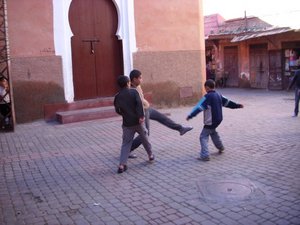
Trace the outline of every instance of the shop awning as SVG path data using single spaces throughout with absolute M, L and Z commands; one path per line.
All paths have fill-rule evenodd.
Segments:
M 288 27 L 283 27 L 285 28 L 274 28 L 262 31 L 257 31 L 254 33 L 248 34 L 250 33 L 243 35 L 238 35 L 234 37 L 231 41 L 232 42 L 238 42 L 261 37 L 273 35 L 277 34 L 284 33 L 295 30 Z

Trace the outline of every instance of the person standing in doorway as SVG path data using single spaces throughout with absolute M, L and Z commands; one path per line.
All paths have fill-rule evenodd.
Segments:
M 4 76 L 1 76 L 0 79 L 0 123 L 3 127 L 7 127 L 9 125 L 9 121 L 11 112 L 10 100 L 9 93 L 9 86 L 7 80 Z

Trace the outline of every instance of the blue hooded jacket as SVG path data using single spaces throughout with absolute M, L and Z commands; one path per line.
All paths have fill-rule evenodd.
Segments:
M 204 111 L 204 127 L 206 128 L 213 129 L 218 127 L 222 121 L 223 119 L 222 108 L 223 106 L 229 108 L 233 109 L 237 108 L 241 108 L 243 106 L 240 104 L 238 104 L 230 100 L 223 96 L 219 93 L 214 90 L 210 90 L 204 97 L 200 99 L 200 100 L 197 104 L 188 115 L 187 119 L 190 119 L 194 117 L 199 113 L 203 111 Z

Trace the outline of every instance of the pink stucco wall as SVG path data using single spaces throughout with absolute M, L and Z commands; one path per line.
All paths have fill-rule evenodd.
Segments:
M 12 99 L 14 106 L 17 123 L 21 123 L 43 117 L 42 106 L 50 102 L 60 101 L 64 101 L 62 65 L 62 60 L 60 56 L 55 55 L 53 27 L 53 6 L 52 0 L 9 0 L 7 3 L 7 12 L 8 34 L 10 62 L 9 76 L 10 78 Z
M 7 4 L 8 40 L 9 38 L 9 51 L 11 62 L 10 73 L 13 80 L 39 81 L 46 82 L 54 82 L 63 87 L 63 84 L 61 57 L 55 55 L 54 45 L 53 22 L 53 9 L 52 0 L 28 0 L 24 1 L 16 0 L 9 0 Z
M 137 50 L 134 56 L 134 67 L 142 71 L 145 85 L 149 84 L 156 86 L 160 85 L 163 89 L 168 90 L 171 81 L 179 91 L 184 90 L 188 90 L 194 94 L 194 96 L 198 96 L 204 93 L 203 84 L 205 80 L 205 53 L 204 30 L 204 23 L 202 7 L 202 0 L 174 0 L 170 1 L 162 0 L 140 0 L 134 2 Z M 157 89 L 153 89 L 154 95 L 160 96 L 164 94 Z M 180 96 L 177 92 L 173 94 Z
M 201 1 L 197 0 L 174 0 L 170 1 L 154 0 L 145 0 L 141 1 L 135 1 L 135 17 L 137 48 L 141 51 L 165 51 L 188 50 L 200 50 L 200 37 L 203 27 L 199 25 L 202 14 L 200 6 Z
M 7 0 L 8 16 L 8 31 L 9 37 L 10 53 L 11 57 L 17 57 L 54 55 L 53 27 L 53 15 L 52 0 L 28 0 L 24 1 L 18 0 Z

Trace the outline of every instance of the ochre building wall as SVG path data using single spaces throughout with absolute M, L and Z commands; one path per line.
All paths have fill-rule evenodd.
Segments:
M 205 80 L 205 63 L 204 26 L 202 12 L 202 1 L 196 0 L 180 1 L 182 0 L 165 1 L 155 0 L 134 1 L 137 51 L 134 55 L 134 67 L 142 71 L 145 86 L 150 85 L 154 94 L 162 96 L 164 93 L 159 93 L 160 90 L 168 91 L 168 87 L 173 86 L 171 91 L 175 91 L 174 96 L 180 98 L 183 90 L 187 90 L 188 94 L 182 94 L 188 96 L 191 94 L 198 97 L 203 93 L 203 83 Z
M 8 34 L 9 46 L 10 68 L 10 79 L 12 84 L 16 117 L 17 122 L 24 122 L 43 117 L 43 104 L 51 102 L 60 101 L 64 100 L 63 84 L 62 65 L 61 57 L 55 55 L 53 35 L 53 11 L 52 0 L 28 0 L 24 1 L 16 0 L 9 0 L 7 3 L 7 12 Z

